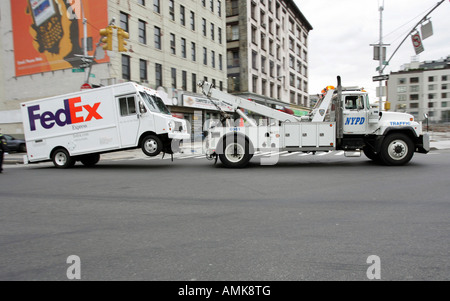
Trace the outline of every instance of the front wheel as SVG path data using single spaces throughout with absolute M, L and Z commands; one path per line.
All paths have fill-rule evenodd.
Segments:
M 224 141 L 223 146 L 223 150 L 222 154 L 218 154 L 221 161 L 226 167 L 235 168 L 241 168 L 246 166 L 252 157 L 249 150 L 249 144 L 247 140 L 241 137 L 227 137 L 227 140 L 232 140 L 230 141 Z
M 52 160 L 55 167 L 60 168 L 69 168 L 74 166 L 76 162 L 74 158 L 70 156 L 67 150 L 63 149 L 58 149 L 53 153 L 52 158 Z
M 380 157 L 385 164 L 390 166 L 399 165 L 403 165 L 407 163 L 412 159 L 414 152 L 414 145 L 411 139 L 407 135 L 399 133 L 395 133 L 390 135 L 385 138 L 382 144 L 380 153 Z
M 161 152 L 163 145 L 162 146 L 162 141 L 157 136 L 153 135 L 149 135 L 143 139 L 142 146 L 142 150 L 144 154 L 151 157 L 156 156 Z

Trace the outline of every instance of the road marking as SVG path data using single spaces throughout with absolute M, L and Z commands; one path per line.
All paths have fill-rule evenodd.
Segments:
M 301 153 L 300 151 L 295 151 L 297 152 L 292 152 L 287 154 L 281 155 L 284 157 L 290 156 Z
M 280 152 L 270 153 L 264 156 L 271 157 L 269 156 L 274 156 L 282 154 L 287 153 L 287 151 L 282 151 Z
M 265 155 L 272 153 L 270 152 L 266 152 L 262 153 L 262 152 L 258 154 L 253 155 L 255 156 L 254 157 Z

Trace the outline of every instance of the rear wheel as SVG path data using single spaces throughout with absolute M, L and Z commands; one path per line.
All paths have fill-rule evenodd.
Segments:
M 91 154 L 89 155 L 84 155 L 80 160 L 80 162 L 84 165 L 88 167 L 91 167 L 95 165 L 99 162 L 100 158 L 100 154 Z
M 60 148 L 62 149 L 58 149 L 53 153 L 52 158 L 53 163 L 55 167 L 60 168 L 69 168 L 74 166 L 76 162 L 74 158 L 70 156 L 67 150 Z
M 399 133 L 395 133 L 386 137 L 383 142 L 381 148 L 380 157 L 385 165 L 403 165 L 409 162 L 413 156 L 414 152 L 414 145 L 411 139 L 407 135 Z
M 223 150 L 222 154 L 218 154 L 221 161 L 226 167 L 235 168 L 241 168 L 246 166 L 252 157 L 249 150 L 249 145 L 248 141 L 244 138 L 235 136 L 236 137 L 228 137 L 224 141 L 223 146 Z

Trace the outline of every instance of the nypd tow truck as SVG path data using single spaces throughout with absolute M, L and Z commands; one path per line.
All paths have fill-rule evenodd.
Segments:
M 235 113 L 245 120 L 248 126 L 242 127 L 233 126 L 229 121 L 231 116 L 224 112 L 220 121 L 210 123 L 206 142 L 207 154 L 208 159 L 220 159 L 224 166 L 232 168 L 240 168 L 246 166 L 256 151 L 268 151 L 309 152 L 328 152 L 336 150 L 343 150 L 346 156 L 360 156 L 362 151 L 369 159 L 391 166 L 407 164 L 412 158 L 415 152 L 428 153 L 430 149 L 428 133 L 422 133 L 422 124 L 414 120 L 413 116 L 407 113 L 383 112 L 377 108 L 370 105 L 368 93 L 361 88 L 353 87 L 346 88 L 341 86 L 341 78 L 337 76 L 338 83 L 337 87 L 329 86 L 324 89 L 321 97 L 312 112 L 308 116 L 297 117 L 263 105 L 221 91 L 205 81 L 199 83 L 203 93 L 214 103 L 216 99 L 232 107 Z M 241 110 L 243 109 L 254 112 L 265 117 L 265 122 L 258 124 Z

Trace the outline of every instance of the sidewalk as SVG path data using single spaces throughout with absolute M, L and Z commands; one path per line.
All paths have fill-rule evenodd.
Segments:
M 450 133 L 446 132 L 430 132 L 430 141 L 431 151 L 440 150 L 450 149 Z M 146 158 L 146 156 L 139 147 L 138 149 L 129 150 L 114 152 L 101 155 L 103 159 L 115 159 L 138 158 Z M 186 143 L 181 146 L 182 156 L 194 155 L 198 154 L 199 155 L 203 155 L 203 143 L 199 142 L 193 143 Z M 25 153 L 11 153 L 4 156 L 4 164 L 23 164 L 24 160 Z

